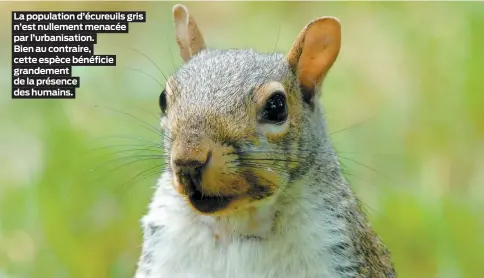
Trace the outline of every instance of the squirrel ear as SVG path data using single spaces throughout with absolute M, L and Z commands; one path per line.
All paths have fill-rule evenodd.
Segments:
M 287 57 L 290 66 L 292 70 L 298 77 L 303 95 L 303 99 L 311 105 L 314 100 L 315 96 L 325 76 L 335 61 L 339 53 L 341 42 L 341 26 L 338 19 L 333 17 L 322 17 L 311 22 L 300 32 Z
M 175 30 L 176 40 L 180 50 L 180 54 L 183 60 L 186 62 L 200 51 L 205 48 L 205 43 L 202 35 L 193 17 L 189 13 L 188 9 L 184 6 L 180 4 L 176 4 L 173 8 L 173 13 L 175 26 Z

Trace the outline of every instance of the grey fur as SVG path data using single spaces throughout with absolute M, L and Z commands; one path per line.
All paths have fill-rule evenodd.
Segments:
M 323 213 L 328 216 L 325 223 L 330 237 L 335 239 L 326 248 L 331 255 L 333 270 L 337 277 L 396 277 L 395 271 L 389 258 L 389 253 L 378 237 L 371 228 L 355 197 L 341 172 L 338 160 L 326 131 L 326 126 L 322 108 L 318 105 L 313 109 L 298 96 L 301 114 L 300 126 L 290 126 L 295 132 L 287 134 L 280 145 L 267 142 L 261 134 L 258 135 L 262 143 L 257 149 L 273 150 L 272 157 L 289 158 L 298 158 L 301 162 L 295 169 L 289 169 L 289 163 L 283 161 L 275 163 L 282 169 L 287 169 L 288 182 L 279 186 L 288 193 L 299 192 L 292 185 L 304 182 L 311 197 L 310 204 L 307 208 L 315 213 Z M 237 131 L 226 132 L 229 127 L 223 123 L 229 123 L 243 130 L 251 122 L 245 111 L 250 111 L 253 89 L 269 81 L 276 81 L 286 84 L 286 92 L 299 95 L 300 89 L 295 75 L 282 53 L 270 53 L 262 54 L 252 50 L 203 50 L 180 68 L 173 76 L 174 86 L 171 93 L 167 117 L 172 124 L 176 122 L 178 126 L 178 136 L 211 136 L 213 140 L 236 145 L 239 150 L 253 150 L 257 147 L 242 139 L 234 143 L 231 138 L 224 136 Z M 151 267 L 151 254 L 164 228 L 145 223 L 143 253 L 140 259 L 138 269 L 138 277 L 148 277 Z M 285 206 L 283 202 L 292 203 L 292 198 L 281 198 L 280 208 Z M 175 125 L 167 125 L 166 132 L 171 134 Z M 168 154 L 171 148 L 170 141 L 166 141 L 166 148 Z M 285 214 L 282 210 L 278 214 Z

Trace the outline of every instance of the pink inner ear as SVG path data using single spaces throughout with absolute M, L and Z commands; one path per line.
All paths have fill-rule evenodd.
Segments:
M 325 76 L 335 61 L 339 53 L 340 45 L 340 26 L 338 20 L 331 18 L 321 18 L 309 24 L 306 29 L 304 34 L 304 38 L 302 42 L 302 51 L 298 61 L 297 69 L 300 85 L 301 85 L 305 100 L 311 100 L 314 96 L 318 87 L 322 82 Z

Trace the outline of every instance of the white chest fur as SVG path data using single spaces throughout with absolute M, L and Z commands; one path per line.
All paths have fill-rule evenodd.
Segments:
M 239 234 L 244 232 L 254 219 L 241 220 L 235 223 L 231 218 L 215 220 L 215 218 L 196 214 L 167 186 L 169 177 L 165 176 L 160 181 L 160 186 L 151 206 L 150 212 L 143 220 L 146 230 L 148 226 L 160 227 L 144 245 L 143 252 L 149 253 L 149 271 L 138 271 L 136 278 L 260 278 L 295 278 L 314 278 L 335 277 L 331 271 L 331 259 L 325 250 L 332 238 L 325 235 L 324 221 L 311 207 L 301 203 L 284 205 L 284 212 L 279 215 L 274 223 L 273 211 L 264 211 L 255 217 L 258 225 L 254 235 L 262 237 L 263 239 L 240 237 Z M 274 225 L 277 232 L 270 233 Z

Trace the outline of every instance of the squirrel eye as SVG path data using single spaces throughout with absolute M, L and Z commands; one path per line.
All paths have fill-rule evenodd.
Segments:
M 166 91 L 167 90 L 163 89 L 159 97 L 159 106 L 163 114 L 166 112 L 167 108 L 167 106 Z
M 277 91 L 267 100 L 265 107 L 261 115 L 261 121 L 276 124 L 280 124 L 284 123 L 287 118 L 288 113 L 287 111 L 286 98 L 283 92 Z

